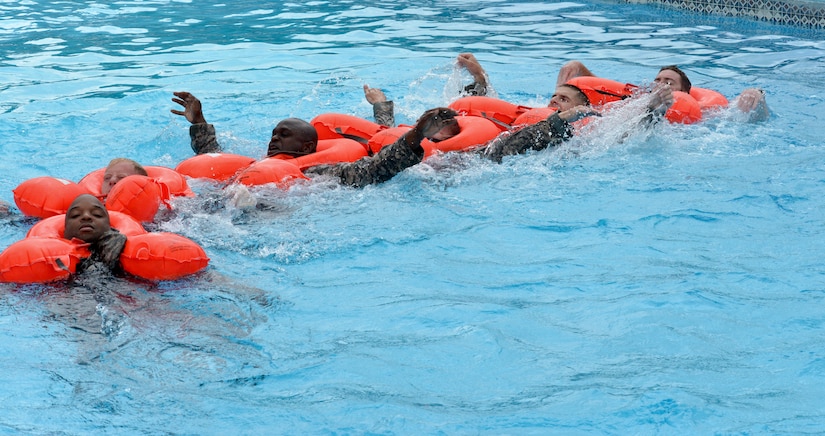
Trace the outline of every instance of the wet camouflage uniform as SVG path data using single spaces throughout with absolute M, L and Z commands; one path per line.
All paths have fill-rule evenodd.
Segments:
M 338 178 L 342 184 L 360 187 L 370 184 L 385 182 L 404 170 L 418 163 L 423 159 L 424 151 L 420 144 L 407 144 L 402 137 L 393 144 L 383 147 L 380 152 L 372 156 L 363 158 L 355 162 L 348 162 L 332 165 L 321 165 L 309 168 L 303 172 L 309 176 L 314 175 L 325 175 Z M 221 152 L 221 148 L 216 138 L 214 126 L 210 124 L 192 124 L 190 128 L 191 147 L 196 154 Z
M 123 271 L 120 262 L 120 256 L 123 251 L 127 237 L 114 228 L 112 228 L 101 236 L 98 240 L 89 245 L 91 256 L 80 261 L 76 268 L 76 273 L 81 273 L 90 270 L 102 270 L 117 274 Z
M 392 101 L 386 101 L 384 102 L 378 102 L 373 104 L 374 121 L 378 124 L 389 127 L 393 127 L 395 123 L 394 116 L 394 105 Z
M 555 113 L 549 117 L 535 124 L 524 127 L 512 133 L 505 133 L 501 135 L 479 151 L 482 156 L 500 163 L 503 157 L 511 155 L 521 154 L 531 150 L 540 150 L 550 147 L 555 147 L 571 137 L 573 133 L 571 125 Z
M 570 124 L 554 115 L 532 126 L 528 126 L 510 134 L 505 134 L 497 138 L 485 147 L 479 150 L 479 154 L 496 162 L 500 162 L 504 156 L 521 154 L 531 150 L 539 150 L 549 147 L 558 145 L 572 136 L 572 129 Z M 375 121 L 380 124 L 392 127 L 394 122 L 393 102 L 374 103 L 373 108 Z M 470 95 L 484 96 L 487 92 L 487 86 L 476 81 L 464 88 L 464 92 Z

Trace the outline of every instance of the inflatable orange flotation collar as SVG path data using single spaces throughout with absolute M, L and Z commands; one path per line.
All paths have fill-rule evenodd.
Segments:
M 65 224 L 65 214 L 46 218 L 34 224 L 31 229 L 27 232 L 26 237 L 41 237 L 64 238 Z M 146 233 L 143 225 L 128 214 L 115 211 L 108 211 L 110 220 L 111 227 L 116 229 L 128 237 L 129 236 Z
M 209 259 L 202 248 L 193 241 L 185 237 L 170 233 L 144 233 L 127 236 L 120 262 L 125 272 L 140 277 L 151 280 L 174 280 L 202 270 L 208 265 Z M 34 236 L 26 238 L 11 245 L 0 254 L 0 282 L 23 283 L 42 283 L 66 279 L 75 272 L 81 260 L 90 256 L 88 245 L 53 237 Z
M 191 157 L 181 162 L 175 169 L 179 173 L 191 178 L 205 178 L 223 182 L 229 180 L 239 172 L 253 164 L 257 160 L 251 157 L 241 155 L 226 153 L 207 153 Z
M 148 176 L 132 176 L 125 178 L 115 186 L 105 200 L 108 209 L 128 213 L 143 221 L 151 221 L 160 204 L 165 204 L 169 207 L 168 201 L 172 195 L 181 196 L 194 196 L 183 176 L 172 169 L 156 166 L 146 166 Z M 105 168 L 94 171 L 83 177 L 79 183 L 48 176 L 32 178 L 23 182 L 13 190 L 15 203 L 24 215 L 40 218 L 45 218 L 66 213 L 67 209 L 78 195 L 91 194 L 101 198 L 101 189 Z
M 173 196 L 194 196 L 184 176 L 180 173 L 170 168 L 159 166 L 144 166 L 147 176 L 164 184 L 168 187 L 169 194 Z M 78 183 L 82 186 L 90 193 L 100 198 L 102 197 L 101 188 L 106 168 L 100 168 L 85 175 Z
M 272 183 L 276 184 L 281 189 L 286 189 L 298 180 L 304 179 L 308 179 L 298 167 L 288 159 L 283 159 L 276 157 L 270 157 L 254 163 L 239 173 L 236 177 L 232 179 L 232 183 L 239 183 L 248 186 L 254 186 Z
M 483 96 L 469 96 L 461 98 L 450 104 L 450 108 L 462 115 L 470 115 L 486 118 L 495 122 L 502 131 L 507 130 L 511 127 L 517 125 L 533 124 L 546 118 L 557 109 L 547 107 L 535 108 L 514 104 L 500 99 Z M 582 76 L 569 80 L 567 84 L 574 86 L 587 96 L 591 106 L 597 107 L 627 98 L 633 95 L 637 87 L 633 85 L 598 77 L 588 76 Z
M 457 116 L 456 118 L 461 132 L 457 135 L 442 141 L 434 142 L 428 139 L 424 139 L 421 144 L 425 151 L 424 159 L 436 154 L 457 151 L 465 151 L 487 143 L 497 137 L 501 132 L 499 126 L 495 123 L 485 118 L 473 116 Z
M 105 200 L 105 205 L 108 210 L 122 212 L 130 215 L 141 222 L 152 222 L 162 203 L 168 208 L 172 208 L 169 203 L 170 197 L 168 185 L 164 184 L 153 178 L 139 175 L 131 175 L 119 181 L 111 190 Z
M 364 145 L 352 139 L 340 138 L 319 140 L 315 152 L 307 155 L 296 157 L 285 155 L 278 155 L 257 161 L 250 158 L 251 163 L 241 167 L 246 161 L 230 154 L 215 154 L 209 157 L 196 160 L 190 158 L 187 163 L 185 172 L 204 175 L 210 172 L 198 165 L 208 165 L 212 167 L 222 166 L 228 169 L 220 176 L 224 176 L 232 172 L 232 177 L 225 179 L 232 183 L 239 183 L 249 186 L 253 186 L 274 183 L 281 189 L 285 189 L 298 180 L 307 178 L 302 171 L 313 166 L 325 164 L 332 164 L 344 162 L 352 162 L 369 155 Z M 225 167 L 221 161 L 225 157 L 227 161 Z M 204 155 L 194 157 L 199 158 Z
M 68 180 L 47 176 L 31 178 L 23 182 L 13 190 L 14 202 L 24 215 L 40 218 L 45 218 L 66 213 L 70 205 L 78 195 L 90 193 L 86 188 Z
M 203 249 L 195 242 L 183 236 L 171 233 L 160 232 L 162 233 L 147 233 L 130 237 L 127 240 L 120 258 L 121 264 L 125 272 L 150 280 L 174 280 L 201 271 L 208 265 L 209 259 Z
M 548 117 L 559 110 L 557 108 L 549 107 L 542 107 L 540 108 L 534 108 L 526 111 L 514 120 L 513 124 L 514 126 L 529 125 L 535 124 L 548 118 Z
M 319 140 L 316 148 L 316 152 L 306 155 L 293 158 L 289 161 L 293 163 L 302 171 L 313 166 L 327 164 L 332 164 L 344 162 L 353 162 L 369 155 L 365 145 L 351 139 L 341 138 Z
M 674 123 L 692 124 L 701 120 L 702 116 L 702 112 L 696 100 L 688 94 L 680 91 L 673 91 L 674 102 L 673 105 L 669 108 L 665 114 L 665 118 Z
M 460 115 L 474 116 L 488 119 L 494 122 L 499 127 L 500 131 L 508 130 L 516 118 L 522 113 L 531 108 L 524 106 L 520 106 L 500 99 L 483 96 L 467 96 L 450 103 L 449 108 L 454 110 Z
M 727 107 L 729 103 L 726 97 L 720 93 L 713 90 L 692 86 L 690 92 L 690 96 L 694 98 L 697 102 L 702 111 L 712 110 Z
M 17 283 L 43 283 L 66 279 L 75 272 L 80 260 L 90 256 L 88 249 L 64 239 L 45 237 L 32 237 L 15 242 L 0 253 L 0 282 Z
M 442 141 L 434 142 L 425 138 L 421 144 L 425 151 L 425 159 L 435 154 L 456 151 L 465 151 L 487 143 L 497 137 L 501 132 L 499 125 L 486 118 L 475 116 L 468 116 L 458 115 L 456 118 L 461 132 L 457 135 Z M 368 145 L 373 153 L 377 153 L 385 146 L 393 143 L 410 130 L 413 126 L 404 125 L 383 130 L 371 138 Z
M 406 125 L 399 125 L 399 126 L 386 129 L 379 132 L 370 139 L 367 144 L 372 154 L 378 153 L 384 146 L 389 145 L 395 142 L 412 128 L 412 126 Z
M 604 78 L 592 76 L 580 76 L 567 81 L 566 84 L 574 86 L 579 89 L 587 96 L 591 106 L 596 107 L 609 103 L 625 99 L 633 95 L 637 88 L 635 85 L 628 84 Z
M 189 187 L 185 177 L 180 173 L 173 169 L 161 166 L 147 166 L 144 167 L 147 172 L 148 177 L 152 178 L 168 186 L 169 192 L 171 196 L 183 196 L 192 197 L 194 194 Z
M 674 90 L 674 104 L 666 113 L 665 118 L 672 122 L 688 124 L 700 121 L 702 117 L 702 112 L 728 106 L 728 101 L 721 93 L 708 89 L 692 86 L 689 94 Z M 629 97 L 639 88 L 635 85 L 625 84 L 607 79 L 589 76 L 582 76 L 570 80 L 566 83 L 579 87 L 588 96 L 592 105 L 603 104 Z
M 364 147 L 370 138 L 387 127 L 366 119 L 350 115 L 335 113 L 327 113 L 316 116 L 309 122 L 317 131 L 319 140 L 344 138 L 351 139 L 362 144 Z

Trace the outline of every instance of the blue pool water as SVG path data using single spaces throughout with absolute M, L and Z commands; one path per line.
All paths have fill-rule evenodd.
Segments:
M 361 85 L 381 86 L 396 103 L 399 122 L 411 122 L 427 108 L 447 104 L 465 75 L 451 63 L 458 52 L 473 51 L 486 67 L 499 96 L 516 103 L 542 105 L 549 99 L 559 66 L 578 58 L 602 75 L 639 84 L 651 80 L 660 65 L 679 63 L 697 84 L 732 96 L 748 86 L 766 89 L 773 115 L 767 123 L 747 124 L 730 114 L 692 126 L 662 125 L 618 141 L 621 132 L 608 128 L 558 149 L 491 163 L 464 156 L 436 159 L 411 169 L 387 183 L 358 190 L 319 183 L 282 191 L 265 187 L 254 192 L 274 207 L 247 213 L 230 208 L 209 214 L 187 201 L 157 228 L 186 235 L 203 245 L 212 260 L 207 274 L 154 286 L 126 281 L 84 292 L 57 286 L 0 287 L 0 434 L 816 434 L 825 432 L 822 398 L 825 375 L 825 286 L 823 114 L 825 45 L 816 31 L 611 2 L 381 2 L 375 7 L 349 2 L 284 3 L 155 0 L 111 3 L 33 0 L 0 3 L 0 135 L 6 159 L 0 160 L 0 199 L 12 201 L 12 189 L 27 178 L 48 175 L 77 180 L 117 155 L 171 167 L 191 155 L 186 121 L 170 113 L 172 91 L 187 90 L 199 96 L 227 151 L 260 157 L 276 120 L 334 111 L 370 117 Z M 32 221 L 16 215 L 0 222 L 0 247 L 23 238 Z

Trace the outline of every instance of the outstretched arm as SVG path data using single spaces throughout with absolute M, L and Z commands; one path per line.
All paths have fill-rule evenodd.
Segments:
M 483 96 L 487 95 L 489 84 L 489 80 L 486 72 L 472 53 L 460 53 L 457 57 L 456 61 L 458 66 L 465 68 L 472 76 L 474 81 L 473 83 L 465 87 L 465 91 L 469 94 Z
M 435 108 L 424 113 L 418 120 L 416 125 L 394 143 L 384 147 L 376 154 L 351 163 L 343 163 L 331 166 L 325 165 L 309 168 L 305 173 L 327 175 L 339 178 L 341 183 L 357 187 L 361 187 L 370 184 L 385 182 L 404 170 L 421 162 L 424 156 L 424 150 L 420 142 L 425 138 L 441 138 L 447 131 L 454 135 L 457 128 L 456 112 L 447 108 Z
M 388 101 L 383 91 L 377 88 L 370 88 L 367 84 L 363 85 L 365 97 L 367 102 L 373 105 L 374 119 L 376 123 L 384 126 L 391 127 L 395 125 L 394 114 L 394 106 L 392 101 Z
M 170 111 L 174 114 L 184 116 L 191 123 L 190 130 L 191 147 L 196 154 L 213 153 L 221 152 L 221 147 L 217 141 L 214 126 L 207 123 L 203 114 L 201 102 L 195 96 L 188 92 L 174 92 L 174 97 L 172 101 L 184 107 L 184 111 L 173 109 Z
M 518 130 L 509 135 L 503 134 L 489 143 L 485 148 L 481 149 L 481 155 L 499 163 L 506 156 L 526 153 L 530 150 L 539 150 L 557 146 L 573 136 L 573 129 L 570 123 L 579 119 L 596 114 L 589 106 L 577 106 L 564 111 L 554 113 L 546 119 Z

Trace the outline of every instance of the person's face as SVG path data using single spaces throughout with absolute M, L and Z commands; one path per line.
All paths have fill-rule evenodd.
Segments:
M 96 242 L 102 235 L 111 229 L 108 212 L 100 201 L 92 195 L 82 195 L 73 202 L 66 214 L 65 223 L 64 238 L 69 239 L 76 238 L 88 243 Z
M 268 147 L 267 156 L 272 156 L 281 152 L 292 153 L 307 152 L 310 150 L 310 146 L 312 139 L 306 136 L 304 132 L 305 126 L 299 125 L 297 121 L 288 119 L 279 122 L 273 130 L 271 138 Z
M 572 108 L 576 106 L 583 105 L 584 103 L 576 90 L 569 88 L 571 87 L 561 86 L 556 88 L 548 106 L 549 107 L 558 109 L 561 112 Z
M 138 174 L 138 173 L 135 169 L 134 165 L 128 162 L 121 162 L 110 166 L 105 170 L 101 189 L 101 194 L 106 197 L 116 183 L 128 176 Z
M 683 91 L 683 84 L 680 75 L 676 72 L 672 70 L 667 69 L 660 71 L 653 83 L 661 84 L 665 84 L 671 87 L 672 91 Z

